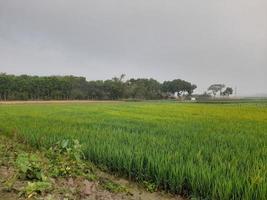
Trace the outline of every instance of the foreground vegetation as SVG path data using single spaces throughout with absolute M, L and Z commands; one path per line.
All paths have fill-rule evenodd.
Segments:
M 26 199 L 24 198 L 39 199 L 86 199 L 86 196 L 90 195 L 94 192 L 96 185 L 96 180 L 101 180 L 101 186 L 105 188 L 107 187 L 107 183 L 113 187 L 107 188 L 110 189 L 126 192 L 126 188 L 116 184 L 109 180 L 97 177 L 95 173 L 96 168 L 91 163 L 82 161 L 82 153 L 81 151 L 82 147 L 77 140 L 74 141 L 64 140 L 55 144 L 50 149 L 42 149 L 42 151 L 37 151 L 24 144 L 22 140 L 20 140 L 16 137 L 8 138 L 0 135 L 0 191 L 1 199 Z
M 156 199 L 161 200 L 182 200 L 181 197 L 161 192 L 155 192 L 151 193 L 151 185 L 145 182 L 138 185 L 120 178 L 113 176 L 98 168 L 90 162 L 83 160 L 82 147 L 77 140 L 63 140 L 58 142 L 48 149 L 44 148 L 36 149 L 25 144 L 24 141 L 15 134 L 8 137 L 1 134 L 0 137 L 0 200 L 21 200 L 25 199 L 44 200 L 90 200 L 94 199 L 117 200 L 152 200 Z
M 100 166 L 104 166 L 111 170 L 127 177 L 144 183 L 152 190 L 162 189 L 192 197 L 212 199 L 266 199 L 267 193 L 267 104 L 263 102 L 259 103 L 227 104 L 194 104 L 154 102 L 150 103 L 82 104 L 0 105 L 1 132 L 16 134 L 35 147 L 39 148 L 48 147 L 64 139 L 78 139 L 84 147 L 83 152 L 85 158 L 92 161 Z
M 97 179 L 93 171 L 93 164 L 83 162 L 81 159 L 82 154 L 80 145 L 77 140 L 71 143 L 67 140 L 59 142 L 47 150 L 43 149 L 40 151 L 35 151 L 22 143 L 24 142 L 15 137 L 11 138 L 7 138 L 3 136 L 0 136 L 1 141 L 0 144 L 0 193 L 3 199 L 21 198 L 20 199 L 44 196 L 47 199 L 59 199 L 49 194 L 52 191 L 59 196 L 60 190 L 64 190 L 64 194 L 60 197 L 71 197 L 72 199 L 76 196 L 82 197 L 82 192 L 68 190 L 66 186 L 60 188 L 58 183 L 55 182 L 61 178 L 65 178 L 74 181 L 78 176 L 88 181 L 92 181 Z M 7 195 L 3 197 L 3 193 Z

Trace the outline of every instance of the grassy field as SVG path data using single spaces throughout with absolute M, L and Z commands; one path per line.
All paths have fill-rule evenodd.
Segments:
M 132 179 L 148 184 L 152 189 L 157 188 L 167 190 L 171 192 L 209 199 L 266 199 L 267 195 L 267 102 L 252 103 L 204 104 L 165 102 L 129 102 L 127 103 L 92 103 L 38 104 L 0 105 L 0 128 L 2 133 L 14 133 L 18 134 L 35 147 L 48 147 L 65 138 L 78 138 L 83 145 L 86 158 L 100 165 L 108 168 Z

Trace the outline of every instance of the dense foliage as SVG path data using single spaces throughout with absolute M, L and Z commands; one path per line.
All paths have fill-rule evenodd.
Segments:
M 94 99 L 103 100 L 108 99 L 110 100 L 131 98 L 132 99 L 157 99 L 166 98 L 176 92 L 180 95 L 182 92 L 186 95 L 191 95 L 196 86 L 186 81 L 179 79 L 165 82 L 162 84 L 153 79 L 131 79 L 124 81 L 124 75 L 118 78 L 117 77 L 107 80 L 87 81 L 85 77 L 65 76 L 49 76 L 45 77 L 22 75 L 18 76 L 1 73 L 0 76 L 0 100 L 62 100 L 85 99 Z
M 47 147 L 63 139 L 78 139 L 84 147 L 84 154 L 87 159 L 141 182 L 149 183 L 151 189 L 158 188 L 168 190 L 174 193 L 186 194 L 203 199 L 218 199 L 223 200 L 236 199 L 249 200 L 253 199 L 265 200 L 267 195 L 267 103 L 261 103 L 223 104 L 161 103 L 126 103 L 47 104 L 0 105 L 0 130 L 7 132 L 14 132 L 22 137 L 29 143 L 37 147 Z

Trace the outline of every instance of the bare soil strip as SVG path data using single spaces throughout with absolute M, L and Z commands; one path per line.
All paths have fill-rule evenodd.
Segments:
M 110 100 L 79 100 L 50 100 L 44 101 L 46 100 L 39 100 L 35 101 L 29 100 L 31 101 L 0 101 L 0 104 L 50 104 L 59 103 L 57 104 L 66 103 L 120 103 L 124 101 Z

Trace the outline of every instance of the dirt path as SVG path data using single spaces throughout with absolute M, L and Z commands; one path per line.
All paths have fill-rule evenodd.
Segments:
M 28 100 L 30 101 L 0 101 L 0 104 L 52 104 L 56 103 L 60 104 L 69 103 L 120 103 L 124 101 L 119 101 L 113 100 L 115 101 L 107 100 L 76 100 L 46 100 L 48 101 L 40 100 L 34 101 Z
M 17 180 L 15 183 L 15 189 L 9 190 L 11 191 L 6 190 L 4 183 L 8 178 L 12 176 L 12 169 L 5 166 L 0 166 L 0 200 L 13 200 L 34 199 L 38 199 L 51 200 L 49 199 L 58 200 L 65 199 L 72 200 L 70 199 L 76 200 L 80 199 L 81 200 L 185 200 L 178 196 L 174 196 L 170 194 L 166 194 L 161 192 L 156 192 L 152 193 L 148 192 L 143 188 L 134 183 L 132 183 L 124 179 L 118 178 L 102 172 L 101 174 L 105 177 L 107 177 L 111 180 L 127 188 L 127 192 L 115 193 L 109 191 L 102 188 L 98 181 L 87 181 L 86 179 L 78 178 L 77 179 L 71 178 L 61 178 L 54 180 L 55 190 L 49 193 L 33 198 L 28 198 L 19 195 L 20 189 L 28 183 L 25 181 Z M 78 193 L 74 191 L 79 191 Z
M 109 179 L 116 183 L 117 183 L 126 187 L 131 195 L 133 200 L 185 200 L 185 198 L 180 197 L 182 196 L 177 196 L 162 192 L 154 192 L 152 193 L 147 191 L 141 186 L 133 182 L 128 181 L 128 180 L 105 173 L 100 171 L 101 172 L 98 172 L 101 177 L 104 177 Z

